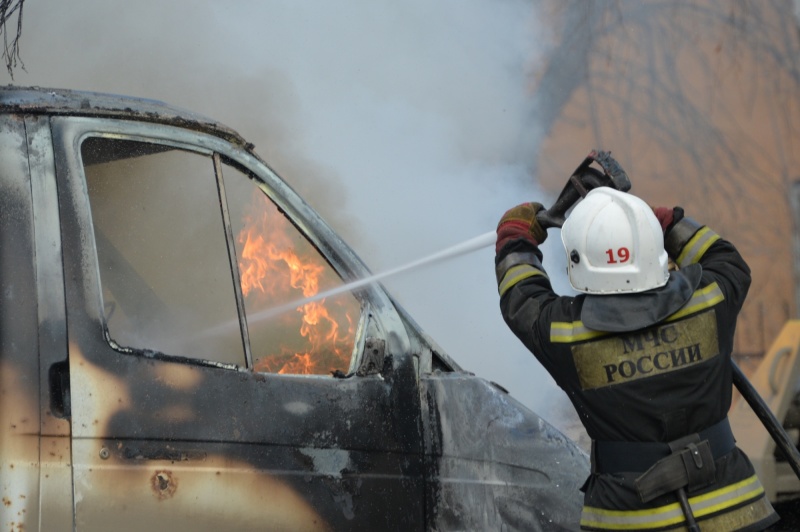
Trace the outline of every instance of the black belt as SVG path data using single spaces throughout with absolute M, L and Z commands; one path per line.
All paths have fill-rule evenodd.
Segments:
M 657 461 L 671 454 L 669 444 L 660 442 L 592 441 L 592 471 L 598 473 L 643 472 L 647 470 Z M 727 417 L 710 427 L 699 432 L 700 441 L 708 440 L 713 457 L 717 459 L 732 451 L 735 447 L 735 441 Z

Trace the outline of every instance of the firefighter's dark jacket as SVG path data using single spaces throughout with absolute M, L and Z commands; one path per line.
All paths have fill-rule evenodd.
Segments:
M 703 531 L 760 530 L 778 520 L 747 456 L 723 437 L 708 437 L 709 431 L 730 435 L 727 417 L 732 395 L 732 350 L 736 320 L 750 285 L 750 270 L 733 245 L 689 218 L 682 218 L 665 234 L 665 249 L 679 268 L 664 287 L 639 294 L 558 296 L 541 264 L 542 255 L 538 247 L 523 239 L 513 240 L 497 252 L 496 265 L 501 311 L 509 327 L 532 352 L 569 397 L 593 443 L 592 472 L 583 488 L 585 496 L 580 528 L 587 530 L 684 530 L 684 518 L 674 492 L 665 493 L 645 503 L 634 482 L 653 464 L 637 459 L 639 449 L 667 449 L 667 443 L 695 433 L 711 439 L 716 471 L 710 485 L 687 492 L 693 513 Z

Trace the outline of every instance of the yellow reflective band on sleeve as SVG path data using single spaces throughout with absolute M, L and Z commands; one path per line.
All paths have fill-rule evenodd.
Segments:
M 525 279 L 538 275 L 547 278 L 547 275 L 542 271 L 528 264 L 521 264 L 510 268 L 504 275 L 501 281 L 498 285 L 498 291 L 501 297 L 516 284 Z
M 595 338 L 612 334 L 607 332 L 593 330 L 588 328 L 583 325 L 582 321 L 575 321 L 573 322 L 555 322 L 551 323 L 550 340 L 553 343 L 571 343 Z
M 713 243 L 720 238 L 719 235 L 707 227 L 702 227 L 687 243 L 683 248 L 680 254 L 675 261 L 679 267 L 684 267 L 698 262 Z
M 764 497 L 764 490 L 758 478 L 754 475 L 747 479 L 707 493 L 688 498 L 693 514 L 698 520 L 716 513 L 721 514 L 700 522 L 702 530 L 734 530 L 750 524 L 756 523 L 769 516 L 773 511 Z M 664 506 L 648 509 L 627 511 L 609 510 L 584 506 L 581 518 L 581 527 L 602 530 L 638 530 L 659 529 L 676 525 L 682 525 L 685 519 L 679 504 L 675 502 Z M 754 504 L 746 506 L 740 506 L 748 501 Z M 742 507 L 725 512 L 724 511 L 738 506 Z M 735 523 L 739 526 L 730 526 Z
M 715 282 L 703 288 L 695 291 L 689 301 L 683 307 L 673 314 L 668 317 L 666 321 L 673 321 L 712 307 L 721 302 L 725 299 L 723 294 L 718 284 Z

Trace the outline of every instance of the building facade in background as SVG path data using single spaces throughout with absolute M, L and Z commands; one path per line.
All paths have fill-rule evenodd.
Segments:
M 532 76 L 533 118 L 545 126 L 544 139 L 535 168 L 540 183 L 557 195 L 571 171 L 591 148 L 610 150 L 632 178 L 632 191 L 656 205 L 682 205 L 688 215 L 711 227 L 738 247 L 753 270 L 753 283 L 737 327 L 736 348 L 737 356 L 762 355 L 787 319 L 797 316 L 796 190 L 800 176 L 800 116 L 800 35 L 792 1 L 745 3 L 711 0 L 676 3 L 664 0 L 631 3 L 599 0 L 553 4 L 551 11 L 559 29 L 545 65 Z

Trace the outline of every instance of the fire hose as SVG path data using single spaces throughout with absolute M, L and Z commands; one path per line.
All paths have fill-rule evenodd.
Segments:
M 568 210 L 591 189 L 601 186 L 607 186 L 625 192 L 630 190 L 631 184 L 627 174 L 611 156 L 610 152 L 592 150 L 572 174 L 564 188 L 550 208 L 540 211 L 536 218 L 545 230 L 551 227 L 562 227 Z M 733 371 L 733 383 L 756 415 L 785 457 L 796 475 L 800 480 L 800 453 L 780 422 L 735 362 L 731 360 Z M 689 506 L 685 491 L 681 489 L 677 493 L 689 530 L 699 530 Z M 602 172 L 592 167 L 595 162 L 602 168 Z

